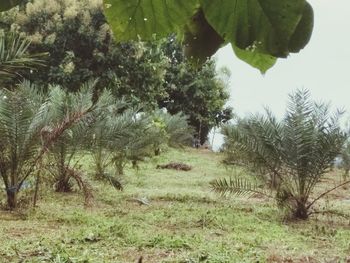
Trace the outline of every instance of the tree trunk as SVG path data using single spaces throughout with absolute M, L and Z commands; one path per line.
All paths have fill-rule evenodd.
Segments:
M 308 215 L 308 210 L 305 203 L 298 203 L 295 211 L 294 212 L 294 216 L 295 218 L 304 220 L 308 219 L 309 213 Z
M 59 178 L 55 186 L 56 193 L 57 192 L 70 192 L 72 191 L 72 187 L 69 181 L 70 177 L 68 176 L 63 177 Z
M 41 167 L 40 167 L 37 173 L 36 181 L 35 186 L 35 190 L 33 200 L 33 206 L 35 209 L 37 202 L 39 189 L 40 181 L 40 173 Z
M 138 166 L 137 160 L 132 160 L 132 168 L 138 170 L 139 168 L 139 164 Z
M 160 148 L 156 148 L 154 151 L 155 156 L 159 156 L 160 154 Z
M 95 165 L 95 176 L 97 179 L 101 179 L 104 178 L 105 174 L 104 168 L 102 166 L 100 161 L 97 161 Z
M 7 189 L 7 204 L 9 209 L 13 210 L 17 208 L 17 190 Z

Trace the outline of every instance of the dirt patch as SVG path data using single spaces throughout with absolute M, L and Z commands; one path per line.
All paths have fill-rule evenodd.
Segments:
M 136 262 L 134 263 L 140 262 L 144 263 L 157 262 L 162 262 L 176 258 L 176 252 L 171 250 L 153 249 L 138 249 L 130 248 L 122 254 L 122 258 L 125 259 L 125 262 L 131 262 L 129 263 Z M 139 261 L 141 257 L 142 257 L 142 261 Z
M 350 257 L 346 258 L 335 257 L 335 258 L 320 260 L 314 258 L 310 256 L 306 256 L 298 258 L 289 257 L 285 257 L 274 254 L 272 254 L 267 258 L 267 262 L 272 263 L 319 263 L 323 262 L 330 263 L 336 263 L 341 262 L 350 263 Z
M 179 171 L 188 171 L 192 170 L 192 167 L 189 165 L 183 163 L 175 162 L 170 162 L 170 163 L 162 165 L 157 165 L 156 169 L 171 169 Z

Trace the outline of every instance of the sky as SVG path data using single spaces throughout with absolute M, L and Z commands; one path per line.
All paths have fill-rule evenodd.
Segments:
M 237 114 L 242 117 L 251 112 L 258 112 L 263 110 L 263 106 L 267 106 L 278 116 L 283 116 L 285 109 L 288 94 L 299 88 L 305 88 L 310 90 L 313 100 L 331 102 L 334 107 L 347 109 L 346 117 L 350 118 L 350 18 L 349 14 L 350 6 L 350 0 L 308 0 L 314 9 L 315 21 L 313 35 L 308 45 L 297 54 L 293 54 L 286 59 L 279 59 L 275 66 L 264 75 L 244 62 L 237 59 L 229 45 L 219 50 L 216 55 L 218 66 L 225 66 L 229 68 L 232 74 L 229 87 L 230 97 L 228 104 L 232 106 Z
M 315 17 L 313 34 L 308 45 L 297 54 L 293 54 L 286 59 L 279 59 L 275 66 L 264 75 L 244 62 L 237 59 L 229 45 L 219 50 L 215 56 L 217 60 L 218 67 L 224 66 L 230 69 L 232 74 L 229 87 L 230 97 L 228 104 L 234 108 L 234 112 L 241 118 L 251 113 L 262 112 L 265 105 L 269 107 L 276 116 L 282 117 L 285 111 L 288 94 L 299 88 L 305 88 L 309 90 L 313 99 L 318 101 L 331 102 L 333 108 L 341 108 L 347 111 L 343 117 L 350 120 L 350 18 L 349 14 L 350 6 L 350 0 L 308 0 L 314 10 Z M 216 134 L 214 138 L 214 149 L 222 143 L 222 137 Z

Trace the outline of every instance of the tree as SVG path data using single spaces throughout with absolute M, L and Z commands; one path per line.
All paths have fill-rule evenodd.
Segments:
M 186 57 L 180 45 L 179 45 L 172 36 L 163 46 L 164 52 L 169 59 L 169 64 L 166 71 L 164 86 L 167 93 L 167 97 L 159 102 L 159 107 L 164 107 L 172 114 L 182 112 L 189 117 L 189 123 L 195 130 L 202 144 L 207 140 L 207 136 L 211 128 L 218 126 L 222 123 L 228 121 L 232 116 L 232 109 L 224 106 L 230 96 L 227 90 L 227 82 L 224 81 L 224 78 L 229 78 L 229 72 L 225 72 L 225 76 L 220 76 L 216 69 L 216 64 L 214 60 L 210 60 L 198 67 L 193 67 L 192 63 Z
M 29 51 L 33 54 L 47 51 L 50 55 L 46 62 L 47 66 L 34 74 L 26 71 L 21 74 L 26 78 L 40 85 L 47 85 L 51 83 L 60 85 L 71 91 L 79 90 L 80 84 L 94 78 L 99 78 L 98 89 L 109 86 L 116 97 L 126 96 L 136 104 L 141 100 L 155 106 L 157 99 L 164 97 L 163 82 L 167 60 L 157 42 L 145 43 L 138 41 L 131 41 L 127 43 L 117 44 L 107 23 L 103 13 L 101 1 L 78 0 L 74 1 L 66 0 L 54 0 L 48 1 L 34 0 L 17 10 L 9 11 L 1 17 L 2 24 L 26 37 L 31 43 Z
M 333 165 L 335 157 L 341 152 L 343 144 L 346 138 L 345 134 L 341 131 L 338 120 L 340 112 L 331 115 L 328 104 L 318 104 L 311 101 L 309 91 L 300 90 L 291 95 L 286 114 L 283 120 L 279 122 L 268 110 L 266 116 L 254 115 L 246 119 L 240 120 L 237 125 L 229 125 L 224 128 L 225 142 L 225 148 L 238 162 L 251 168 L 264 183 L 272 183 L 278 205 L 289 210 L 295 218 L 306 219 L 314 211 L 310 211 L 316 201 L 333 190 L 350 182 L 344 182 L 324 192 L 314 199 L 310 200 L 311 193 L 320 180 Z M 229 179 L 217 180 L 212 183 L 213 190 L 223 193 L 242 194 L 264 192 L 255 185 L 243 179 Z
M 253 0 L 249 1 L 235 0 L 223 0 L 219 1 L 207 0 L 181 0 L 175 1 L 147 0 L 143 1 L 135 0 L 104 0 L 105 13 L 118 41 L 123 41 L 133 39 L 151 39 L 156 33 L 158 37 L 164 37 L 175 32 L 184 37 L 188 56 L 194 56 L 202 60 L 210 56 L 224 44 L 230 43 L 238 58 L 246 62 L 264 72 L 274 64 L 277 58 L 286 57 L 292 52 L 299 52 L 308 42 L 311 36 L 313 27 L 313 9 L 306 0 Z M 3 0 L 0 6 L 0 10 L 6 10 L 24 1 Z
M 164 100 L 167 96 L 167 92 L 164 86 L 165 76 L 168 65 L 168 57 L 166 56 L 161 48 L 162 41 L 153 41 L 149 42 L 128 42 L 118 46 L 118 67 L 114 69 L 110 83 L 108 85 L 114 96 L 117 98 L 125 97 L 134 107 L 141 104 L 151 110 L 157 108 L 157 102 L 160 100 Z

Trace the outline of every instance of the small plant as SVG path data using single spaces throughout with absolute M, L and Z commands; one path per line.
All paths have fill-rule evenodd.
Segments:
M 331 116 L 328 104 L 318 104 L 311 101 L 309 91 L 300 90 L 290 96 L 287 111 L 283 120 L 279 122 L 268 110 L 266 116 L 254 115 L 246 119 L 241 120 L 235 125 L 227 125 L 222 129 L 225 136 L 225 148 L 228 154 L 233 155 L 237 162 L 253 169 L 262 181 L 270 185 L 275 193 L 274 197 L 279 207 L 288 209 L 294 218 L 307 219 L 315 202 L 330 192 L 350 182 L 346 181 L 324 192 L 317 197 L 310 200 L 313 189 L 332 166 L 335 158 L 340 153 L 346 137 L 340 128 L 338 120 L 341 114 L 339 111 Z M 223 194 L 228 193 L 239 195 L 257 193 L 267 194 L 256 185 L 242 178 L 219 179 L 212 183 L 212 188 L 216 191 Z
M 137 110 L 124 108 L 127 105 L 120 102 L 115 102 L 102 112 L 94 119 L 90 136 L 92 144 L 89 150 L 93 157 L 95 174 L 97 178 L 104 178 L 109 180 L 113 185 L 117 178 L 124 174 L 124 168 L 127 162 L 131 160 L 138 160 L 148 153 L 147 134 L 146 130 L 148 122 L 142 117 L 137 117 Z M 114 176 L 107 174 L 106 169 L 111 164 L 113 164 L 115 171 Z
M 78 183 L 84 180 L 81 178 L 77 179 L 81 173 L 76 171 L 79 165 L 79 159 L 77 159 L 77 154 L 79 150 L 82 150 L 82 146 L 85 142 L 88 131 L 87 127 L 84 123 L 84 117 L 80 122 L 65 131 L 51 148 L 49 156 L 49 161 L 47 168 L 53 176 L 54 180 L 54 187 L 57 192 L 70 192 L 73 185 L 72 180 L 76 181 L 81 188 L 82 185 Z M 62 119 L 70 113 L 76 111 L 77 106 L 83 102 L 78 99 L 84 97 L 81 95 L 85 94 L 84 99 L 86 104 L 90 104 L 92 99 L 90 90 L 94 83 L 90 83 L 92 86 L 83 88 L 80 92 L 74 93 L 68 93 L 58 87 L 53 87 L 51 92 L 55 93 L 56 100 L 50 109 L 51 119 Z M 45 129 L 51 130 L 50 124 Z
M 188 124 L 188 118 L 181 113 L 182 112 L 172 115 L 169 113 L 158 110 L 153 115 L 153 123 L 155 127 L 158 140 L 154 143 L 155 155 L 159 154 L 161 149 L 162 145 L 173 147 L 181 147 L 184 145 L 190 145 L 192 141 L 193 130 Z

